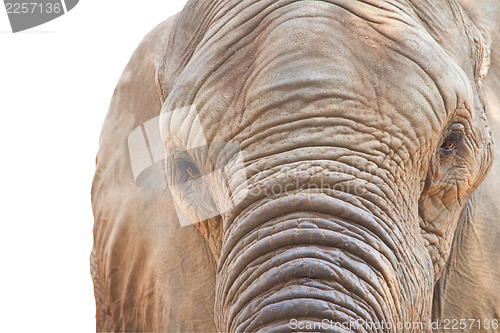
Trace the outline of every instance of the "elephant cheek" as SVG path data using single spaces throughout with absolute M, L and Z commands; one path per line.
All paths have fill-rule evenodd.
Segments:
M 398 278 L 401 274 L 401 261 L 405 260 L 389 235 L 391 230 L 381 220 L 364 210 L 323 193 L 296 193 L 268 201 L 237 218 L 229 229 L 223 246 L 217 279 L 216 318 L 219 330 L 227 332 L 269 330 L 290 331 L 295 320 L 304 320 L 322 325 L 326 323 L 394 323 L 406 318 L 404 306 L 399 302 L 406 297 L 400 293 L 407 286 L 401 286 Z M 425 307 L 426 301 L 419 299 L 417 307 Z M 419 315 L 426 312 L 420 308 Z

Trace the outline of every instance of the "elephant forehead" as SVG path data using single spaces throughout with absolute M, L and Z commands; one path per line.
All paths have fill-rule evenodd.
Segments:
M 316 110 L 322 110 L 322 117 L 338 118 L 347 117 L 361 123 L 372 122 L 372 127 L 393 125 L 395 129 L 412 128 L 412 132 L 404 133 L 410 137 L 429 137 L 429 133 L 439 133 L 448 116 L 460 105 L 470 103 L 472 94 L 466 76 L 433 38 L 408 15 L 396 8 L 380 9 L 355 1 L 303 1 L 291 3 L 275 10 L 261 21 L 256 30 L 258 34 L 243 34 L 220 29 L 219 33 L 226 37 L 209 47 L 199 49 L 208 52 L 215 49 L 230 49 L 234 53 L 224 61 L 219 62 L 205 54 L 196 54 L 185 72 L 182 89 L 174 90 L 174 96 L 188 96 L 185 90 L 195 91 L 194 102 L 199 108 L 201 122 L 208 140 L 224 141 L 236 138 L 241 142 L 252 136 L 259 125 L 277 121 L 287 123 Z M 207 77 L 201 86 L 192 81 L 195 76 Z M 387 119 L 387 123 L 380 123 L 380 117 Z
M 246 93 L 244 114 L 248 119 L 265 122 L 273 120 L 278 116 L 286 123 L 287 116 L 294 117 L 298 113 L 320 108 L 324 110 L 323 116 L 335 118 L 347 117 L 363 122 L 372 120 L 378 122 L 380 117 L 389 117 L 398 128 L 401 121 L 409 121 L 415 125 L 422 123 L 439 132 L 449 110 L 453 111 L 457 105 L 456 96 L 461 87 L 456 83 L 462 80 L 445 61 L 436 66 L 436 62 L 440 62 L 439 53 L 424 44 L 408 45 L 423 55 L 413 55 L 420 60 L 410 59 L 398 49 L 403 47 L 377 31 L 360 18 L 340 9 L 324 15 L 302 17 L 284 21 L 268 34 L 258 50 L 252 72 L 243 89 Z M 410 34 L 410 30 L 404 33 L 401 27 L 391 32 L 396 35 Z M 307 12 L 315 11 L 308 7 Z M 430 60 L 425 63 L 425 56 Z

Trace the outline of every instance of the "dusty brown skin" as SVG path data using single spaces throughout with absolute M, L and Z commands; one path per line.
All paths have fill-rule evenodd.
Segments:
M 102 133 L 92 194 L 95 222 L 91 269 L 95 287 L 98 331 L 290 331 L 290 319 L 341 322 L 360 319 L 376 322 L 422 322 L 439 318 L 499 318 L 500 286 L 498 280 L 500 252 L 499 193 L 500 166 L 494 161 L 493 136 L 500 136 L 500 89 L 499 2 L 411 1 L 213 1 L 190 1 L 182 12 L 160 25 L 139 46 L 119 82 Z M 195 104 L 207 142 L 229 142 L 241 147 L 248 183 L 231 194 L 251 190 L 245 200 L 217 217 L 181 229 L 173 204 L 175 200 L 183 211 L 208 209 L 209 203 L 220 205 L 223 187 L 214 177 L 200 182 L 198 194 L 187 203 L 182 191 L 148 190 L 137 187 L 132 176 L 127 139 L 134 128 L 164 112 Z M 193 168 L 202 171 L 210 168 L 206 159 L 190 156 L 189 170 L 174 159 L 198 133 L 190 133 L 189 119 L 171 120 L 162 116 L 161 131 L 166 151 L 166 179 L 193 176 Z M 412 331 L 428 331 L 420 326 Z

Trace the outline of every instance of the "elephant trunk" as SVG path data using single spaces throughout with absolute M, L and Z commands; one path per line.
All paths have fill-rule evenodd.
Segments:
M 258 201 L 239 214 L 228 227 L 221 256 L 217 281 L 216 313 L 219 330 L 229 332 L 252 331 L 328 330 L 341 331 L 369 331 L 387 330 L 387 326 L 401 320 L 401 290 L 398 278 L 404 257 L 395 243 L 392 225 L 372 212 L 384 213 L 366 201 L 360 206 L 361 198 L 355 199 L 353 195 L 337 191 L 317 188 L 278 194 L 271 200 Z

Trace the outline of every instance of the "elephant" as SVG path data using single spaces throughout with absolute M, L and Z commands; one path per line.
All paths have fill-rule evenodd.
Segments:
M 500 164 L 493 137 L 500 138 L 500 1 L 496 0 L 317 0 L 189 0 L 182 11 L 154 28 L 139 45 L 118 82 L 102 129 L 91 196 L 94 221 L 91 272 L 96 297 L 96 331 L 246 332 L 263 331 L 414 332 L 444 331 L 453 328 L 461 332 L 499 332 L 500 298 L 500 204 Z

